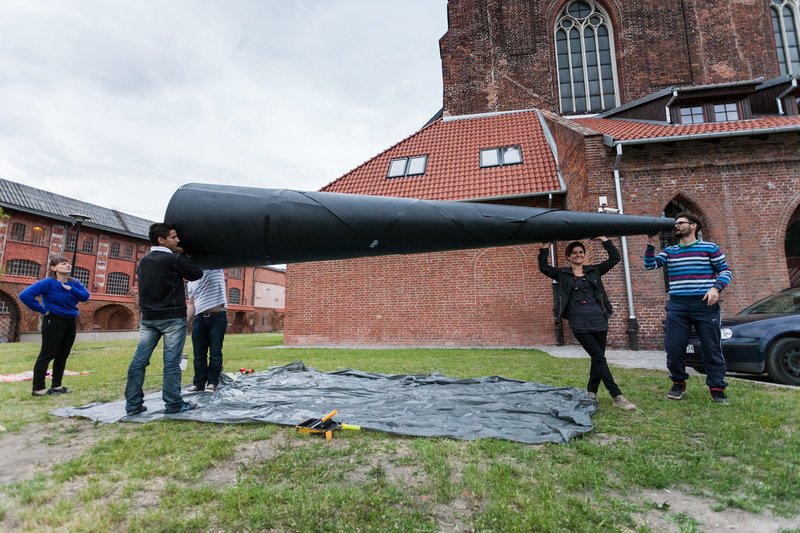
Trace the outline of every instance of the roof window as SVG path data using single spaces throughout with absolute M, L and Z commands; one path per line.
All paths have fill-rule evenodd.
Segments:
M 520 145 L 512 145 L 503 147 L 486 149 L 480 150 L 480 167 L 484 168 L 517 164 L 522 164 L 522 155 Z
M 422 175 L 425 173 L 427 164 L 427 155 L 419 155 L 421 156 L 416 156 L 392 159 L 390 163 L 387 178 L 394 178 L 418 175 Z

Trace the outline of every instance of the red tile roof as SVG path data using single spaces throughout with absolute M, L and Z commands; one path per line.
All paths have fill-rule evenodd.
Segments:
M 753 134 L 762 133 L 772 133 L 780 129 L 793 130 L 800 130 L 800 116 L 763 116 L 748 120 L 744 120 L 732 122 L 718 122 L 688 125 L 674 125 L 640 121 L 628 119 L 588 118 L 573 119 L 574 121 L 597 132 L 611 136 L 617 141 L 631 141 L 649 139 L 662 139 L 673 137 L 685 137 L 693 135 L 748 133 Z
M 439 200 L 479 199 L 539 194 L 561 190 L 556 164 L 535 110 L 451 118 L 435 121 L 322 189 L 322 191 Z M 523 163 L 501 167 L 479 168 L 479 153 L 481 149 L 501 147 L 510 145 L 521 145 Z M 396 178 L 386 178 L 390 161 L 395 158 L 418 156 L 428 155 L 426 172 L 422 175 Z

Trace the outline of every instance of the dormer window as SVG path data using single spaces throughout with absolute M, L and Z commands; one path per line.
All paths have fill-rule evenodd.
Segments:
M 422 175 L 425 173 L 427 164 L 427 155 L 419 155 L 421 156 L 416 156 L 392 159 L 390 163 L 387 178 L 394 178 L 418 175 Z
M 739 120 L 739 115 L 737 105 L 736 103 L 728 103 L 724 104 L 714 104 L 714 117 L 716 122 L 734 121 Z
M 480 154 L 480 167 L 484 168 L 517 164 L 522 164 L 522 153 L 519 145 L 512 145 L 498 148 L 481 149 Z
M 703 111 L 702 106 L 693 106 L 689 107 L 681 107 L 680 110 L 681 124 L 699 124 L 704 122 Z
M 711 102 L 700 105 L 682 106 L 679 107 L 680 124 L 686 125 L 719 122 L 724 122 L 737 121 L 748 117 L 743 117 L 739 103 L 735 102 L 719 103 Z

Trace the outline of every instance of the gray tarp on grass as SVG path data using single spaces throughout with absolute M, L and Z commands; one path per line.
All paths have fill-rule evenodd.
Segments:
M 588 398 L 586 391 L 570 387 L 558 387 L 495 376 L 465 379 L 445 376 L 441 374 L 394 375 L 361 372 L 349 369 L 323 373 L 296 361 L 287 365 L 240 377 L 238 382 L 227 378 L 215 393 L 184 394 L 185 399 L 198 403 L 199 409 L 178 414 L 166 415 L 160 392 L 147 395 L 144 402 L 148 410 L 140 415 L 126 417 L 124 401 L 58 409 L 51 414 L 66 417 L 83 417 L 102 422 L 130 421 L 141 422 L 164 419 L 176 419 L 224 423 L 266 422 L 293 426 L 310 418 L 320 418 L 334 409 L 339 410 L 333 419 L 345 424 L 359 425 L 363 429 L 404 435 L 454 438 L 459 439 L 496 438 L 527 443 L 564 442 L 593 428 L 590 417 L 596 410 L 596 402 Z

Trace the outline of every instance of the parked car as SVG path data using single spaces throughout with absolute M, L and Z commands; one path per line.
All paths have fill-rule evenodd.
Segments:
M 755 303 L 732 317 L 723 318 L 721 324 L 722 348 L 729 372 L 761 374 L 765 372 L 775 382 L 800 386 L 800 288 L 795 287 L 781 291 Z M 703 373 L 702 347 L 693 331 L 687 349 L 687 365 Z

